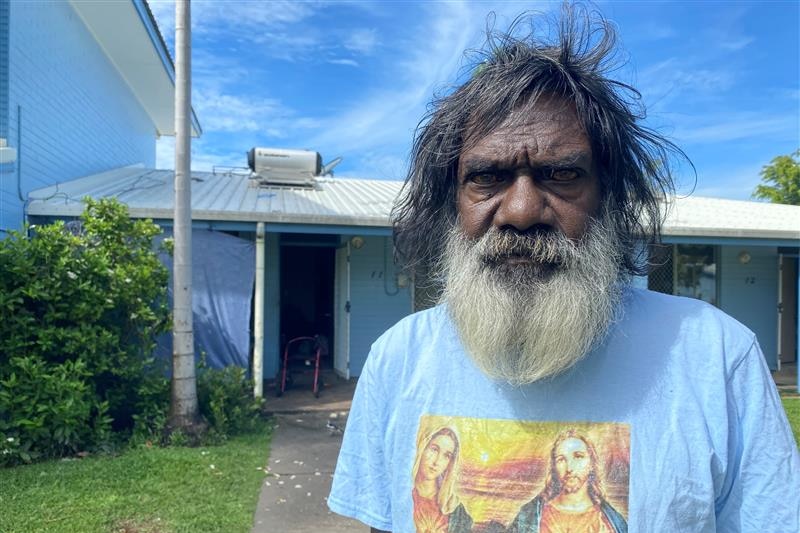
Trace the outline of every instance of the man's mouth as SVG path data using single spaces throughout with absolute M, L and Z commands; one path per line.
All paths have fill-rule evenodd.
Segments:
M 510 253 L 508 254 L 502 254 L 487 256 L 484 257 L 484 264 L 490 267 L 516 266 L 525 267 L 531 266 L 543 270 L 554 270 L 560 266 L 557 262 L 547 261 L 543 261 L 529 254 Z
M 508 264 L 514 265 L 517 264 L 523 264 L 532 263 L 535 261 L 531 257 L 522 255 L 513 254 L 500 258 L 500 260 Z

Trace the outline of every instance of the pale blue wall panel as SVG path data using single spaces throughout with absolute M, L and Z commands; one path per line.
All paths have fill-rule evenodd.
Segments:
M 351 312 L 350 319 L 350 374 L 355 377 L 360 374 L 372 343 L 387 329 L 412 312 L 411 292 L 409 287 L 401 289 L 394 296 L 386 293 L 398 290 L 394 281 L 396 270 L 392 260 L 391 238 L 381 237 L 365 237 L 365 244 L 360 250 L 351 248 L 350 277 Z
M 155 163 L 155 128 L 141 105 L 68 2 L 39 3 L 35 2 L 10 2 L 8 119 L 9 123 L 9 145 L 18 148 L 23 196 L 37 188 L 126 165 L 137 164 L 153 167 Z M 18 228 L 23 220 L 23 202 L 18 199 L 16 173 L 3 175 L 0 197 L 0 228 Z M 18 133 L 17 122 L 21 114 L 21 127 Z
M 0 138 L 7 139 L 9 135 L 9 33 L 10 0 L 0 0 Z M 6 206 L 11 204 L 11 200 L 7 200 L 6 196 L 12 194 L 11 188 L 15 188 L 15 167 L 13 163 L 0 164 L 0 230 L 5 228 L 4 223 Z M 0 232 L 0 238 L 4 238 L 2 232 Z
M 719 299 L 721 309 L 743 323 L 756 334 L 770 369 L 777 369 L 777 322 L 778 260 L 777 249 L 770 247 L 730 247 L 722 246 L 720 254 L 720 290 Z M 750 263 L 740 263 L 739 254 L 746 250 L 751 255 Z
M 9 82 L 8 78 L 9 74 L 8 60 L 9 44 L 9 26 L 10 0 L 0 0 L 0 138 L 6 138 L 8 134 L 8 96 Z

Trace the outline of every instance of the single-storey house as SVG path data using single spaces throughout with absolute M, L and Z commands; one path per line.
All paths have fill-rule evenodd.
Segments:
M 265 184 L 248 172 L 192 172 L 192 213 L 196 239 L 193 256 L 196 265 L 237 254 L 214 246 L 201 232 L 222 232 L 253 244 L 259 227 L 264 230 L 264 377 L 269 380 L 278 374 L 281 348 L 293 336 L 323 334 L 330 339 L 333 367 L 338 374 L 347 378 L 359 375 L 372 342 L 388 327 L 423 304 L 415 299 L 414 280 L 407 279 L 393 263 L 389 212 L 401 188 L 401 182 L 331 178 L 319 178 L 307 186 Z M 664 246 L 655 252 L 654 260 L 660 265 L 647 277 L 633 282 L 659 291 L 700 298 L 722 309 L 756 331 L 770 369 L 797 360 L 798 247 L 800 243 L 800 207 L 710 198 L 676 198 L 665 225 Z M 132 217 L 150 218 L 169 228 L 173 211 L 173 171 L 123 168 L 33 191 L 27 212 L 33 223 L 77 216 L 83 208 L 81 197 L 115 197 L 128 205 Z M 238 303 L 228 307 L 208 302 L 206 316 L 232 314 L 224 309 L 243 309 L 245 313 L 229 323 L 235 329 L 248 332 L 254 269 L 220 265 L 214 268 L 229 286 L 239 282 Z M 195 290 L 208 295 L 209 273 L 195 285 Z M 239 360 L 247 362 L 247 354 L 239 354 Z
M 103 2 L 73 0 L 48 3 L 0 0 L 0 235 L 23 226 L 29 191 L 50 185 L 128 165 L 152 168 L 155 164 L 157 138 L 162 135 L 174 135 L 174 69 L 172 60 L 146 2 L 142 0 Z M 201 127 L 192 113 L 193 135 L 200 135 Z
M 0 236 L 28 221 L 34 224 L 77 216 L 83 209 L 81 197 L 116 197 L 129 205 L 131 216 L 152 218 L 168 229 L 173 215 L 172 171 L 155 170 L 155 139 L 174 134 L 174 66 L 145 1 L 99 2 L 72 0 L 46 4 L 0 0 Z M 206 328 L 195 328 L 201 347 L 220 363 L 249 364 L 256 238 L 259 227 L 264 230 L 264 377 L 278 374 L 280 348 L 293 336 L 319 333 L 329 338 L 334 369 L 344 377 L 358 376 L 372 341 L 388 326 L 427 303 L 425 296 L 393 263 L 388 212 L 401 187 L 398 182 L 320 178 L 311 186 L 264 185 L 247 173 L 192 173 L 196 275 L 204 275 L 195 285 L 196 312 Z M 662 266 L 635 283 L 657 290 L 703 298 L 741 320 L 757 333 L 771 369 L 797 360 L 797 302 L 800 207 L 704 198 L 677 198 L 667 221 L 664 246 L 656 259 Z M 200 124 L 192 114 L 193 134 L 200 135 Z

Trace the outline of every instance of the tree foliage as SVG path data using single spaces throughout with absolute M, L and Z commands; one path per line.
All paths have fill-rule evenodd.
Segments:
M 31 229 L 31 236 L 16 232 L 0 242 L 0 369 L 0 462 L 27 461 L 38 456 L 56 456 L 101 446 L 112 430 L 129 431 L 155 383 L 164 381 L 164 372 L 151 357 L 157 335 L 169 329 L 167 294 L 168 271 L 156 257 L 152 240 L 162 230 L 150 221 L 129 219 L 126 206 L 114 200 L 88 200 L 77 230 L 60 222 Z
M 170 328 L 167 294 L 168 272 L 157 257 L 153 239 L 162 231 L 154 222 L 130 219 L 127 208 L 116 200 L 85 200 L 87 207 L 78 224 L 61 222 L 30 228 L 29 232 L 14 232 L 0 243 L 0 446 L 0 466 L 29 462 L 41 458 L 56 457 L 125 444 L 178 444 L 192 441 L 183 432 L 165 434 L 171 389 L 165 361 L 152 358 L 157 336 Z M 209 443 L 253 428 L 262 402 L 251 397 L 252 382 L 242 368 L 213 369 L 202 366 L 198 379 L 200 413 L 210 426 Z
M 800 148 L 792 154 L 779 156 L 773 159 L 770 164 L 764 166 L 761 172 L 762 183 L 758 185 L 753 193 L 753 197 L 767 200 L 773 203 L 796 205 L 800 205 Z

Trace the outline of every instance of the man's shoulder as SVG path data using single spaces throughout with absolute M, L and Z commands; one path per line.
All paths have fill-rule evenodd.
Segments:
M 439 305 L 431 308 L 416 312 L 403 318 L 383 333 L 373 344 L 373 351 L 394 347 L 404 346 L 422 342 L 428 342 L 452 331 L 450 319 L 444 306 Z
M 405 317 L 384 332 L 372 345 L 367 361 L 370 371 L 382 373 L 397 373 L 413 367 L 425 358 L 425 354 L 451 351 L 458 343 L 449 315 L 443 306 L 438 306 L 417 312 Z
M 666 351 L 682 358 L 683 364 L 700 365 L 697 372 L 713 372 L 714 368 L 710 361 L 718 361 L 723 365 L 726 376 L 757 346 L 756 335 L 737 320 L 713 305 L 697 299 L 669 295 L 641 289 L 631 289 L 618 328 L 619 339 L 622 343 L 635 339 L 633 345 L 646 348 L 653 354 Z M 704 357 L 697 357 L 697 353 L 702 353 Z
M 630 318 L 654 324 L 664 324 L 673 322 L 685 326 L 717 327 L 733 334 L 738 334 L 753 337 L 753 332 L 736 319 L 714 305 L 699 299 L 666 294 L 645 289 L 631 288 L 628 293 L 628 301 L 626 307 L 626 312 Z

